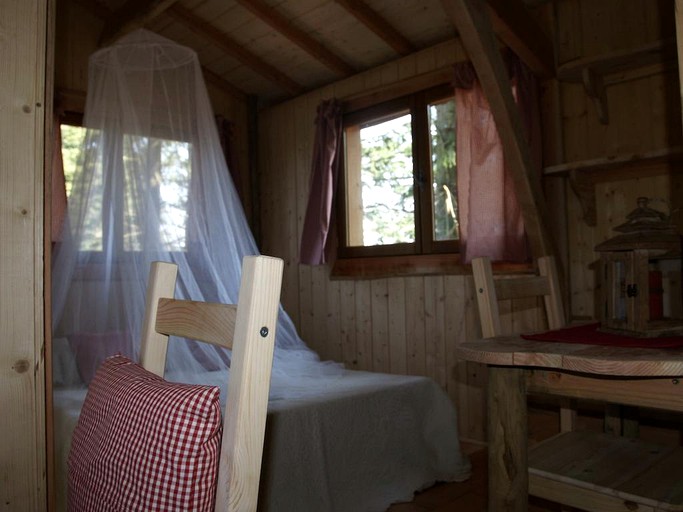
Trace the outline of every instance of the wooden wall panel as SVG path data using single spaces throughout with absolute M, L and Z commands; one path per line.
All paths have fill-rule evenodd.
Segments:
M 371 318 L 372 340 L 372 366 L 375 371 L 387 373 L 390 371 L 389 321 L 388 279 L 378 279 L 370 282 L 371 290 Z
M 340 282 L 340 308 L 342 343 L 342 358 L 341 360 L 348 369 L 359 369 L 356 354 L 356 318 L 355 295 L 355 281 L 348 280 Z M 308 338 L 304 339 L 314 348 L 320 341 Z
M 373 369 L 372 316 L 372 305 L 371 282 L 366 280 L 355 281 L 355 297 L 354 301 L 355 307 L 356 355 L 355 359 L 358 369 Z
M 569 311 L 570 317 L 574 319 L 583 319 L 596 318 L 594 309 L 596 288 L 594 271 L 597 257 L 593 250 L 597 242 L 595 236 L 595 228 L 587 225 L 584 219 L 584 214 L 578 199 L 568 187 L 567 210 L 569 233 L 570 261 L 569 272 L 570 276 Z
M 327 281 L 327 286 L 325 315 L 327 324 L 327 329 L 325 341 L 326 343 L 326 350 L 323 355 L 324 359 L 330 359 L 336 361 L 343 361 L 343 341 L 340 304 L 341 300 L 341 281 Z
M 388 282 L 388 337 L 387 342 L 389 346 L 390 358 L 389 372 L 397 374 L 407 374 L 407 335 L 404 311 L 406 302 L 405 285 L 405 280 L 402 278 L 391 278 Z
M 85 92 L 87 88 L 88 76 L 87 62 L 91 53 L 97 49 L 97 42 L 104 23 L 94 11 L 86 9 L 82 6 L 70 1 L 60 1 L 57 7 L 57 20 L 55 70 L 55 87 L 72 91 Z M 80 109 L 85 104 L 80 104 Z
M 442 276 L 425 276 L 425 333 L 426 355 L 426 374 L 435 380 L 442 388 L 446 389 L 447 385 L 445 361 L 446 346 L 445 331 L 445 297 L 444 280 Z
M 468 339 L 467 320 L 468 311 L 472 310 L 471 304 L 474 298 L 468 294 L 464 282 L 466 278 L 462 276 L 444 276 L 444 290 L 448 293 L 444 293 L 444 308 L 445 312 L 444 335 L 446 351 L 445 366 L 447 381 L 447 391 L 453 403 L 458 404 L 459 409 L 458 414 L 460 435 L 467 438 L 472 416 L 466 412 L 466 399 L 473 393 L 468 393 L 466 384 L 467 368 L 467 363 L 457 358 L 454 353 L 457 344 L 452 341 Z M 483 423 L 481 429 L 483 440 Z M 477 437 L 470 434 L 469 437 Z
M 43 222 L 43 191 L 46 103 L 46 83 L 51 83 L 46 74 L 46 68 L 51 69 L 52 29 L 47 29 L 55 20 L 50 16 L 54 3 L 42 0 L 4 0 L 0 5 L 0 139 L 0 278 L 0 458 L 0 510 L 18 512 L 45 510 L 47 503 L 44 333 Z
M 424 286 L 424 277 L 410 277 L 406 279 L 406 306 L 405 313 L 407 336 L 407 368 L 409 374 L 420 375 L 426 375 L 426 349 L 425 322 L 426 314 L 425 309 Z

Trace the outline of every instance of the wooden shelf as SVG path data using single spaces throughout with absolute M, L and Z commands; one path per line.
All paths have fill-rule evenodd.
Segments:
M 581 83 L 583 79 L 584 69 L 590 69 L 601 76 L 609 74 L 621 73 L 628 70 L 676 61 L 676 42 L 674 38 L 654 41 L 644 45 L 605 54 L 577 59 L 559 65 L 557 69 L 558 80 Z
M 579 58 L 559 65 L 557 69 L 557 76 L 560 81 L 582 83 L 586 93 L 595 105 L 597 115 L 602 124 L 609 124 L 608 98 L 605 87 L 623 82 L 665 72 L 677 66 L 676 38 L 671 38 L 654 41 L 640 46 L 594 56 Z
M 683 481 L 679 471 L 683 463 L 683 448 L 676 446 L 663 446 L 606 434 L 583 431 L 576 431 L 561 434 L 543 442 L 529 450 L 529 467 L 530 489 L 532 494 L 552 500 L 561 492 L 570 493 L 563 495 L 563 503 L 583 509 L 590 502 L 591 509 L 620 501 L 624 503 L 624 510 L 683 511 Z M 585 501 L 585 494 L 576 492 L 577 487 L 589 492 L 590 501 Z M 567 496 L 573 496 L 577 503 L 567 503 Z M 596 505 L 594 498 L 603 500 L 604 505 Z M 604 510 L 617 510 L 612 507 Z
M 599 173 L 605 177 L 595 177 L 601 181 L 610 181 L 616 178 L 626 179 L 635 176 L 642 177 L 642 170 L 650 168 L 657 168 L 661 173 L 665 173 L 669 164 L 683 160 L 683 146 L 676 146 L 639 153 L 623 154 L 558 164 L 544 168 L 544 176 L 565 176 L 574 171 L 578 171 L 590 173 Z
M 584 215 L 584 219 L 588 225 L 594 226 L 596 222 L 595 183 L 613 181 L 681 172 L 680 166 L 673 165 L 683 160 L 683 145 L 666 148 L 639 153 L 624 154 L 560 164 L 544 168 L 543 173 L 545 177 L 569 177 L 570 184 L 580 200 Z

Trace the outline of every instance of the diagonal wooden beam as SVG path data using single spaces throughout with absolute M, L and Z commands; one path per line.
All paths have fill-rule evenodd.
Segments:
M 178 4 L 177 3 L 165 12 L 177 22 L 182 24 L 197 34 L 205 38 L 244 64 L 291 94 L 298 95 L 304 92 L 304 87 L 293 80 L 289 77 L 254 54 L 250 52 L 220 30 L 206 21 L 196 16 L 192 12 Z
M 344 77 L 354 74 L 356 71 L 352 66 L 308 34 L 292 25 L 287 19 L 261 0 L 237 0 L 237 2 L 250 11 L 260 19 L 272 27 L 288 39 L 293 42 L 333 71 Z
M 487 0 L 490 10 L 491 23 L 494 31 L 499 38 L 518 55 L 537 76 L 544 78 L 550 78 L 555 76 L 555 63 L 553 42 L 547 35 L 525 7 L 524 3 L 520 0 Z
M 230 83 L 214 72 L 202 66 L 202 73 L 206 82 L 211 84 L 246 104 L 248 100 L 248 96 L 247 93 Z
M 512 95 L 511 86 L 488 15 L 485 0 L 441 0 L 442 5 L 458 32 L 462 42 L 474 66 L 483 90 L 489 102 L 502 143 L 506 164 L 511 172 L 533 255 L 537 257 L 545 255 L 556 255 L 547 223 L 547 211 L 539 180 L 531 177 L 541 170 L 534 170 L 530 150 L 524 136 L 521 117 Z
M 158 16 L 173 5 L 178 0 L 128 0 L 107 19 L 100 40 L 100 46 L 107 45 L 117 39 L 121 36 L 131 31 L 142 27 Z
M 363 0 L 334 0 L 339 4 L 357 19 L 384 41 L 400 55 L 407 55 L 416 51 L 415 46 L 405 37 L 382 17 L 368 6 Z

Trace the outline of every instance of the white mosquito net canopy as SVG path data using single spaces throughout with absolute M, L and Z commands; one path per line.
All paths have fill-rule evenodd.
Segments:
M 53 338 L 67 344 L 76 364 L 61 367 L 60 380 L 87 384 L 98 364 L 108 355 L 122 353 L 137 359 L 145 304 L 146 283 L 151 261 L 171 261 L 179 266 L 176 297 L 195 300 L 237 302 L 243 256 L 259 254 L 227 168 L 198 60 L 193 51 L 147 31 L 139 29 L 90 57 L 89 81 L 84 120 L 86 132 L 68 201 L 68 215 L 53 259 Z M 339 365 L 322 363 L 298 336 L 290 318 L 281 308 L 277 332 L 273 387 L 281 377 L 337 372 Z M 229 368 L 229 351 L 204 344 L 171 339 L 166 373 L 185 376 Z M 62 375 L 68 371 L 78 372 L 79 376 Z

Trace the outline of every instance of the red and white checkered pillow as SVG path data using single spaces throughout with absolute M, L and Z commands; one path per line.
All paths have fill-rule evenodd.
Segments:
M 68 461 L 68 507 L 71 512 L 213 511 L 221 436 L 220 392 L 217 387 L 171 383 L 162 379 L 122 356 L 112 356 L 101 365 L 92 381 L 73 435 Z

